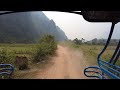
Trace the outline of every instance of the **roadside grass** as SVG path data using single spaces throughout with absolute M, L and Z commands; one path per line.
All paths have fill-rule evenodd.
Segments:
M 77 45 L 72 42 L 66 41 L 68 42 L 60 42 L 61 45 L 70 46 L 68 47 L 72 48 L 82 51 L 85 57 L 87 62 L 91 65 L 98 65 L 97 61 L 97 57 L 98 55 L 102 50 L 104 46 L 105 45 L 86 45 L 88 44 Z M 106 61 L 109 61 L 113 54 L 116 47 L 117 46 L 108 46 L 108 47 L 104 53 L 103 54 L 101 58 L 102 59 Z M 120 58 L 119 58 L 117 63 L 115 64 L 119 66 L 120 66 Z
M 17 68 L 16 68 L 14 63 L 15 61 L 16 60 L 12 58 L 10 59 L 9 60 L 12 62 L 8 62 L 8 60 L 6 62 L 4 60 L 4 63 L 6 63 L 12 64 L 13 65 L 15 69 L 14 74 L 14 78 L 17 79 L 33 79 L 36 73 L 43 68 L 45 68 L 48 64 L 49 61 L 50 63 L 50 57 L 53 55 L 48 55 L 44 58 L 46 59 L 40 62 L 33 63 L 33 55 L 36 49 L 37 50 L 36 46 L 38 46 L 38 44 L 10 44 L 12 45 L 8 44 L 0 44 L 0 50 L 4 50 L 3 49 L 7 50 L 7 53 L 14 53 L 14 57 L 17 56 L 26 56 L 28 59 L 28 69 L 24 70 L 20 70 Z M 12 56 L 13 58 L 13 55 Z
M 15 69 L 14 74 L 14 78 L 18 78 L 16 79 L 22 78 L 22 75 L 24 79 L 24 75 L 25 73 L 21 73 L 22 71 L 20 70 L 17 69 L 19 68 L 16 68 L 14 61 L 15 63 L 15 57 L 18 56 L 26 56 L 28 59 L 28 64 L 29 66 L 27 67 L 32 68 L 31 66 L 32 64 L 32 53 L 34 53 L 34 50 L 36 46 L 36 44 L 0 44 L 0 52 L 1 50 L 0 55 L 3 55 L 1 56 L 0 56 L 1 58 L 5 58 L 3 61 L 2 59 L 3 63 L 8 64 L 12 64 L 13 65 Z M 25 71 L 29 71 L 30 69 L 27 70 L 22 70 L 24 71 L 22 72 L 26 72 L 27 75 L 27 72 Z M 2 63 L 1 60 L 0 63 Z
M 41 70 L 45 68 L 49 65 L 50 65 L 50 58 L 46 60 L 39 63 L 33 63 L 35 64 L 31 63 L 29 65 L 29 69 L 25 70 L 16 70 L 14 74 L 14 79 L 37 79 L 35 78 L 37 73 L 41 71 Z
M 57 44 L 54 38 L 54 36 L 50 35 L 45 35 L 45 37 L 44 35 L 42 39 L 41 37 L 40 43 L 34 44 L 0 44 L 0 63 L 11 64 L 14 66 L 15 70 L 14 74 L 14 78 L 18 79 L 22 78 L 24 79 L 28 78 L 32 78 L 34 74 L 34 72 L 38 71 L 40 69 L 45 66 L 46 66 L 47 62 L 50 61 L 49 58 L 54 55 L 57 48 Z M 27 57 L 28 61 L 28 69 L 24 70 L 20 70 L 16 67 L 15 62 L 15 57 L 17 56 L 23 56 Z

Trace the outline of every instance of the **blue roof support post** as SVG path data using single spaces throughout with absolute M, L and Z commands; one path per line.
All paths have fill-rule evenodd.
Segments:
M 114 29 L 116 23 L 114 22 L 112 22 L 112 24 L 110 32 L 106 43 L 102 51 L 99 53 L 97 58 L 99 67 L 100 67 L 100 65 L 99 61 L 101 56 L 104 52 L 108 46 L 110 42 Z M 102 75 L 104 75 L 104 72 L 102 72 Z
M 103 49 L 98 55 L 97 59 L 98 61 L 98 65 L 100 65 L 99 62 L 101 56 L 104 52 L 108 46 L 112 36 L 114 29 L 116 23 L 114 22 L 112 22 L 112 24 L 110 32 L 106 43 L 104 48 Z
M 119 51 L 120 47 L 120 39 L 119 42 L 111 58 L 109 62 L 107 62 L 103 60 L 100 58 L 103 53 L 104 53 L 108 46 L 110 42 L 114 29 L 116 23 L 114 22 L 112 22 L 112 24 L 110 32 L 106 43 L 102 51 L 99 53 L 97 58 L 98 62 L 98 66 L 91 66 L 84 69 L 84 74 L 88 77 L 92 77 L 96 78 L 94 77 L 101 79 L 105 79 L 109 78 L 114 79 L 120 79 L 120 75 L 119 77 L 120 73 L 119 69 L 120 71 L 120 67 L 115 65 L 114 65 L 117 61 L 120 55 L 120 49 Z M 90 76 L 86 74 L 91 72 L 95 72 L 95 73 L 99 75 L 97 77 L 96 75 Z M 101 71 L 99 72 L 100 71 L 96 72 L 95 70 L 92 71 L 87 69 L 89 69 L 90 68 L 94 69 L 98 69 Z M 115 61 L 114 59 L 115 57 Z

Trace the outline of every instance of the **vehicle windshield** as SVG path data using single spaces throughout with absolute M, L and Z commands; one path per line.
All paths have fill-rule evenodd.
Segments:
M 83 16 L 78 14 L 66 12 L 48 11 L 29 11 L 25 12 L 20 12 L 5 14 L 0 15 L 0 64 L 9 64 L 13 65 L 14 69 L 14 78 L 17 79 L 90 79 L 84 75 L 84 69 L 89 66 L 97 66 L 98 64 L 97 57 L 98 55 L 102 50 L 107 41 L 110 30 L 112 23 L 100 23 L 94 22 L 94 23 L 86 21 L 83 17 Z M 115 50 L 118 43 L 119 43 L 120 33 L 120 23 L 117 23 L 114 28 L 114 31 L 109 45 L 106 50 L 101 57 L 101 59 L 107 62 L 109 62 Z M 120 61 L 118 56 L 118 60 L 115 64 L 116 66 L 120 66 Z M 4 78 L 2 74 L 0 69 L 0 78 Z M 0 11 L 1 14 L 5 11 Z M 1 69 L 4 66 L 0 66 Z

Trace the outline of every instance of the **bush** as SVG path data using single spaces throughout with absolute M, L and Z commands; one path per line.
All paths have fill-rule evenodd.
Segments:
M 13 52 L 8 52 L 6 48 L 4 48 L 0 50 L 0 63 L 3 64 L 14 64 L 15 58 L 15 56 Z
M 57 49 L 57 44 L 54 38 L 54 36 L 50 35 L 46 35 L 44 36 L 40 39 L 39 43 L 36 47 L 36 50 L 34 51 L 33 60 L 34 62 L 38 62 L 44 60 L 46 59 L 44 58 L 46 58 L 50 55 L 54 54 L 56 49 Z

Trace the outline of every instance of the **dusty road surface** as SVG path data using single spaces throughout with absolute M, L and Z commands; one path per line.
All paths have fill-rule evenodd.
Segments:
M 50 67 L 47 67 L 42 70 L 38 72 L 37 73 L 35 77 L 35 79 L 86 79 L 86 78 L 83 73 L 83 71 L 86 66 L 85 58 L 83 56 L 82 52 L 68 48 L 68 47 L 58 45 L 57 54 L 56 56 L 52 57 L 51 63 L 52 64 L 48 66 Z

